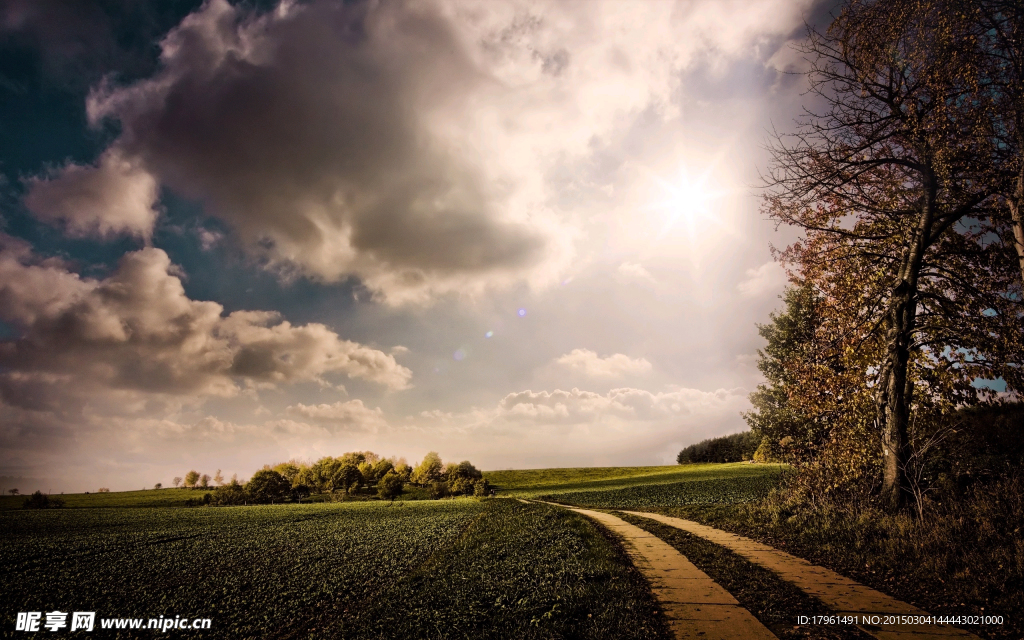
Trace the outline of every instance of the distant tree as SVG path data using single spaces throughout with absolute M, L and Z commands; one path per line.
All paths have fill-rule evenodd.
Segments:
M 62 508 L 65 504 L 63 499 L 47 496 L 38 490 L 23 502 L 23 508 L 30 509 Z
M 349 494 L 357 492 L 364 482 L 364 477 L 360 469 L 353 464 L 349 462 L 339 465 L 330 480 L 331 491 L 342 490 Z
M 351 464 L 358 467 L 359 464 L 366 462 L 366 455 L 362 452 L 350 452 L 342 454 L 337 459 L 340 464 Z
M 435 482 L 439 482 L 442 478 L 443 464 L 439 455 L 435 452 L 429 452 L 422 461 L 411 474 L 411 482 L 420 486 L 425 486 Z
M 260 503 L 272 503 L 282 501 L 289 493 L 291 487 L 285 478 L 278 472 L 267 469 L 261 469 L 255 473 L 245 486 L 245 491 L 253 502 Z
M 374 465 L 368 462 L 364 462 L 357 466 L 362 477 L 363 484 L 366 486 L 372 486 L 376 481 L 376 476 L 374 472 Z
M 154 485 L 154 489 L 158 490 L 162 489 L 163 485 L 159 482 Z
M 373 474 L 376 479 L 381 479 L 390 471 L 395 468 L 392 460 L 382 458 L 375 463 L 373 467 Z
M 412 469 L 409 465 L 404 462 L 399 462 L 394 469 L 396 473 L 402 478 L 403 482 L 410 482 L 411 479 Z
M 763 436 L 759 445 L 753 455 L 753 461 L 759 463 L 777 463 L 784 462 L 786 458 L 783 449 L 783 443 L 788 445 L 792 439 L 787 435 L 781 442 L 774 441 L 769 436 Z
M 482 473 L 473 465 L 468 461 L 463 461 L 457 464 L 449 465 L 446 470 L 445 477 L 450 482 L 460 478 L 472 481 L 482 479 Z
M 693 463 L 723 463 L 738 462 L 750 459 L 755 452 L 759 442 L 757 436 L 748 430 L 742 433 L 719 437 L 705 440 L 685 448 L 678 454 L 677 459 L 678 464 Z
M 381 499 L 392 500 L 403 492 L 403 483 L 401 477 L 392 470 L 388 470 L 382 478 L 377 482 L 377 489 L 378 495 Z
M 19 489 L 15 488 L 13 488 L 8 490 L 9 493 L 13 496 L 17 496 L 19 493 Z
M 220 506 L 228 506 L 245 504 L 249 501 L 249 497 L 244 488 L 236 479 L 232 479 L 231 481 L 217 488 L 213 493 L 211 503 Z
M 205 489 L 209 487 L 209 484 L 211 479 L 209 475 L 204 473 L 200 478 L 199 483 L 201 488 Z
M 199 481 L 200 475 L 197 471 L 191 470 L 184 476 L 184 486 L 191 489 L 194 489 Z
M 291 485 L 291 495 L 294 500 L 298 502 L 302 501 L 304 499 L 309 497 L 311 493 L 310 487 L 300 483 Z
M 106 493 L 110 492 L 110 489 L 108 488 L 102 487 L 97 490 L 98 493 Z
M 213 481 L 219 486 L 223 486 L 224 480 L 222 473 L 219 468 L 213 476 Z
M 292 462 L 285 462 L 274 466 L 273 470 L 281 474 L 290 484 L 294 484 L 296 479 L 299 474 L 300 470 L 299 466 Z
M 787 436 L 799 441 L 802 451 L 814 448 L 825 435 L 826 424 L 833 421 L 834 416 L 808 411 L 799 400 L 807 395 L 807 390 L 801 388 L 801 380 L 797 377 L 793 363 L 802 362 L 811 365 L 821 357 L 823 349 L 818 349 L 815 335 L 820 323 L 818 308 L 820 301 L 812 286 L 806 284 L 788 287 L 782 296 L 784 307 L 782 311 L 770 314 L 770 323 L 758 325 L 758 332 L 767 342 L 766 346 L 758 351 L 758 368 L 766 380 L 749 396 L 753 410 L 742 415 L 756 435 L 776 443 Z M 816 370 L 819 379 L 827 363 L 822 361 Z
M 371 451 L 357 452 L 363 456 L 363 461 L 372 465 L 376 465 L 376 464 L 381 458 L 379 455 Z
M 310 468 L 308 474 L 308 478 L 305 483 L 314 488 L 319 492 L 332 491 L 343 487 L 335 486 L 334 477 L 343 464 L 342 458 L 335 458 L 327 456 L 316 461 Z
M 178 488 L 179 486 L 182 482 L 182 478 L 180 477 L 174 477 L 172 482 L 175 488 Z

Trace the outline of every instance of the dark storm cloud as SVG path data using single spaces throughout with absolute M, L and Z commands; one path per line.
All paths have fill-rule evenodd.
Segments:
M 448 22 L 426 4 L 380 3 L 349 5 L 331 2 L 282 7 L 270 14 L 253 16 L 220 0 L 213 0 L 185 20 L 163 40 L 162 70 L 148 80 L 127 86 L 103 85 L 89 99 L 91 120 L 116 119 L 124 131 L 111 152 L 142 165 L 166 187 L 207 204 L 207 212 L 226 220 L 249 249 L 276 264 L 332 281 L 355 273 L 385 295 L 436 287 L 448 290 L 479 274 L 515 273 L 543 259 L 544 235 L 508 218 L 503 187 L 485 181 L 473 151 L 442 132 L 455 125 L 471 91 L 489 81 L 470 61 Z M 73 164 L 53 180 L 39 182 L 28 200 L 44 218 L 72 218 L 39 191 L 68 193 L 63 184 L 86 171 Z M 80 225 L 102 229 L 114 226 L 97 207 L 95 216 Z M 129 231 L 143 234 L 144 215 L 133 215 L 137 226 Z

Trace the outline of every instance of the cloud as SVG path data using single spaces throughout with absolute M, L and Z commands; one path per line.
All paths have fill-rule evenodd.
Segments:
M 655 283 L 656 281 L 646 268 L 638 263 L 623 262 L 617 269 L 618 274 L 625 278 L 648 283 Z
M 103 85 L 89 96 L 90 119 L 116 118 L 124 131 L 113 148 L 143 163 L 160 182 L 207 205 L 208 212 L 223 219 L 251 252 L 277 266 L 332 281 L 355 274 L 380 295 L 392 300 L 416 298 L 431 290 L 453 290 L 488 279 L 515 279 L 545 259 L 552 230 L 510 213 L 506 190 L 481 173 L 481 157 L 443 133 L 469 93 L 487 80 L 470 60 L 447 20 L 429 4 L 316 2 L 305 5 L 282 4 L 279 10 L 257 17 L 222 0 L 211 0 L 172 31 L 162 42 L 162 70 L 150 79 L 126 87 Z
M 27 180 L 26 207 L 41 219 L 50 223 L 63 222 L 70 234 L 82 236 L 91 234 L 106 236 L 122 233 L 149 237 L 158 214 L 156 207 L 158 192 L 158 182 L 141 167 L 138 159 L 126 158 L 117 148 L 111 148 L 101 156 L 96 166 L 85 166 L 73 163 L 66 165 L 49 178 L 31 178 Z
M 423 412 L 407 421 L 402 441 L 428 446 L 439 441 L 459 449 L 458 455 L 503 468 L 507 465 L 510 450 L 514 451 L 520 467 L 670 463 L 682 445 L 745 428 L 739 413 L 749 407 L 746 389 L 738 388 L 709 391 L 687 388 L 658 392 L 634 388 L 618 388 L 603 394 L 574 388 L 570 390 L 536 391 L 528 390 L 507 394 L 496 406 L 459 413 Z
M 365 406 L 360 399 L 330 404 L 306 405 L 301 403 L 291 406 L 286 409 L 289 414 L 331 425 L 336 431 L 375 430 L 386 427 L 387 423 L 380 408 L 372 409 Z
M 603 378 L 617 378 L 627 375 L 639 375 L 651 371 L 652 367 L 649 361 L 643 358 L 634 359 L 622 354 L 615 354 L 602 358 L 595 352 L 584 349 L 577 349 L 559 357 L 554 362 L 576 371 L 581 372 L 588 376 Z
M 286 274 L 302 274 L 332 282 L 357 276 L 379 298 L 393 303 L 428 300 L 451 291 L 467 295 L 524 281 L 538 288 L 560 281 L 585 233 L 574 209 L 585 204 L 565 200 L 547 178 L 562 163 L 587 163 L 604 138 L 636 118 L 671 118 L 678 112 L 679 72 L 710 51 L 723 58 L 751 55 L 773 38 L 778 41 L 798 25 L 805 3 L 768 0 L 754 5 L 713 1 L 624 5 L 618 1 L 578 3 L 401 1 L 383 3 L 287 2 L 264 14 L 220 0 L 209 0 L 162 39 L 160 69 L 150 77 L 124 86 L 107 81 L 92 90 L 86 106 L 92 124 L 114 119 L 122 132 L 95 167 L 70 166 L 52 179 L 37 181 L 34 210 L 104 232 L 140 232 L 147 219 L 92 207 L 74 217 L 77 191 L 108 183 L 114 157 L 131 165 L 131 180 L 121 179 L 121 186 L 156 182 L 205 205 L 205 212 L 222 220 L 250 254 Z
M 28 392 L 56 375 L 72 379 L 69 390 L 120 389 L 163 394 L 236 395 L 241 386 L 274 386 L 306 381 L 323 381 L 326 374 L 342 374 L 396 389 L 407 387 L 411 372 L 381 351 L 342 339 L 323 324 L 293 325 L 273 312 L 239 310 L 225 316 L 219 303 L 189 300 L 166 252 L 152 247 L 125 255 L 112 275 L 102 280 L 84 279 L 61 265 L 36 259 L 22 243 L 10 242 L 0 252 L 0 318 L 18 329 L 19 337 L 0 342 L 0 359 L 6 389 L 17 384 L 20 391 L 3 394 L 7 401 L 29 406 L 39 394 Z
M 497 418 L 517 421 L 587 423 L 615 419 L 654 421 L 675 417 L 723 413 L 741 405 L 745 397 L 744 389 L 718 390 L 710 393 L 689 388 L 657 393 L 635 388 L 614 389 L 605 394 L 585 391 L 574 388 L 570 391 L 525 391 L 509 394 L 498 405 Z
M 744 297 L 759 297 L 767 295 L 780 293 L 788 281 L 785 272 L 779 263 L 773 261 L 746 271 L 747 278 L 737 285 L 737 289 Z

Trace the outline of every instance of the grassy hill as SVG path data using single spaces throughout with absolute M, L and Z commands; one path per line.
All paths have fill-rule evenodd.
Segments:
M 767 475 L 777 475 L 785 466 L 742 463 L 716 464 L 705 464 L 633 467 L 564 468 L 496 471 L 485 472 L 485 477 L 494 485 L 499 494 L 525 498 L 572 492 L 611 491 L 646 485 L 660 485 L 694 481 L 761 477 Z

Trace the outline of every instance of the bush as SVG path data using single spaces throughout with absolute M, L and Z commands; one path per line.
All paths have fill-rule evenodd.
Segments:
M 242 485 L 234 478 L 231 482 L 216 489 L 211 500 L 213 504 L 220 506 L 227 506 L 248 504 L 249 499 Z
M 473 482 L 473 495 L 482 497 L 490 495 L 491 489 L 489 482 L 485 479 L 481 479 Z
M 23 508 L 30 509 L 37 509 L 60 508 L 64 507 L 65 503 L 63 499 L 56 497 L 49 497 L 38 490 L 23 502 Z
M 449 483 L 449 490 L 452 495 L 469 495 L 473 493 L 473 484 L 471 480 L 463 477 L 457 477 Z
M 431 497 L 434 499 L 441 499 L 449 496 L 450 494 L 448 483 L 443 481 L 436 481 L 431 483 L 429 488 Z
M 185 506 L 190 507 L 207 506 L 211 504 L 213 500 L 213 497 L 211 493 L 205 493 L 202 498 L 190 498 L 185 501 Z

